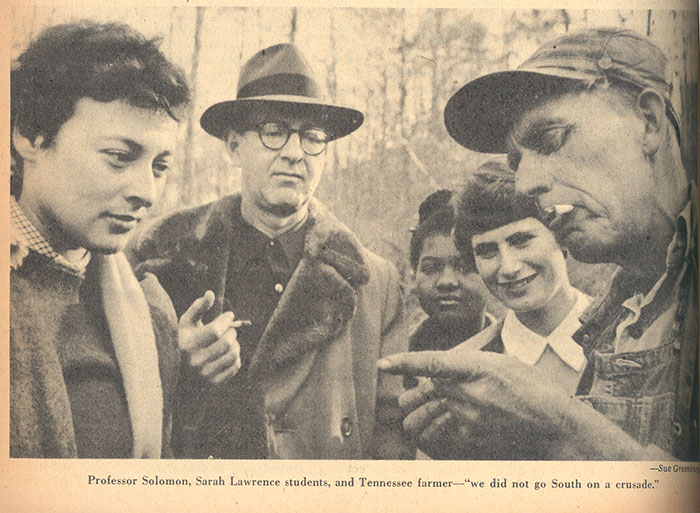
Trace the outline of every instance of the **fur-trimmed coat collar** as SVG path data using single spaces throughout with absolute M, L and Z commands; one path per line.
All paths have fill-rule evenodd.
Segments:
M 368 281 L 370 276 L 364 248 L 352 232 L 335 218 L 320 202 L 312 199 L 309 205 L 309 225 L 306 231 L 303 257 L 288 284 L 261 338 L 251 363 L 250 375 L 272 371 L 337 338 L 344 332 L 354 312 L 359 289 Z M 240 195 L 233 195 L 204 206 L 187 209 L 171 215 L 154 225 L 131 244 L 137 272 L 152 272 L 158 276 L 175 303 L 178 315 L 182 314 L 192 300 L 210 288 L 216 295 L 217 304 L 205 322 L 222 312 L 230 248 L 235 246 L 237 235 L 234 221 L 240 217 Z M 170 272 L 174 276 L 171 281 L 167 277 Z

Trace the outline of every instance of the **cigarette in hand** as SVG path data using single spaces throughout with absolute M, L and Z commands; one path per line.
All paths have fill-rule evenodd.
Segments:
M 243 326 L 248 326 L 252 325 L 252 321 L 250 320 L 235 320 L 231 323 L 230 327 L 237 328 L 239 328 Z

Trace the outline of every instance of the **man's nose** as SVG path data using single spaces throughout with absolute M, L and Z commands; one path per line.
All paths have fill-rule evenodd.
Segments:
M 286 144 L 280 149 L 280 153 L 281 157 L 292 162 L 297 162 L 304 158 L 304 153 L 301 144 L 301 139 L 300 134 L 296 133 L 292 133 L 289 138 Z
M 552 178 L 551 173 L 547 164 L 547 157 L 539 154 L 533 151 L 525 151 L 520 159 L 515 176 L 516 188 L 517 192 L 533 196 L 539 196 L 552 190 Z
M 154 174 L 153 168 L 150 162 L 142 164 L 135 165 L 127 175 L 128 179 L 125 190 L 125 194 L 129 202 L 137 209 L 143 207 L 150 208 L 158 199 L 162 186 Z
M 452 289 L 459 287 L 459 280 L 456 272 L 451 266 L 447 265 L 442 269 L 439 275 L 436 284 L 437 288 Z

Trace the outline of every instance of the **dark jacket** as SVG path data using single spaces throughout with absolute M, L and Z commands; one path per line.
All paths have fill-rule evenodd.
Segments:
M 409 457 L 412 452 L 401 432 L 397 398 L 402 391 L 401 377 L 377 374 L 376 360 L 389 354 L 406 350 L 408 338 L 403 297 L 396 271 L 392 265 L 365 249 L 351 232 L 320 203 L 312 199 L 309 208 L 309 226 L 305 238 L 304 254 L 289 282 L 254 352 L 248 373 L 262 392 L 262 414 L 267 436 L 267 457 L 275 458 L 317 459 L 388 458 Z M 209 289 L 215 293 L 217 302 L 204 322 L 229 309 L 225 289 L 230 248 L 235 247 L 237 234 L 232 228 L 234 216 L 240 216 L 240 196 L 229 196 L 210 204 L 180 211 L 158 221 L 132 243 L 133 257 L 137 270 L 155 273 L 171 296 L 179 315 L 194 301 Z M 177 429 L 186 433 L 180 455 L 184 457 L 207 457 L 207 448 L 200 429 L 225 397 L 219 397 L 216 387 L 209 387 L 192 377 L 181 388 L 183 411 L 179 412 Z

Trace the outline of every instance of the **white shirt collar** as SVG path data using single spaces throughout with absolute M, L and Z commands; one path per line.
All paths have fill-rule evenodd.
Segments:
M 590 298 L 583 293 L 575 289 L 577 295 L 576 302 L 571 310 L 558 326 L 546 338 L 532 331 L 521 323 L 512 310 L 508 311 L 503 322 L 501 336 L 505 349 L 505 353 L 531 365 L 535 365 L 548 346 L 553 350 L 562 361 L 575 370 L 580 372 L 586 364 L 586 360 L 582 347 L 573 340 L 572 336 L 581 326 L 579 318 L 590 303 Z

